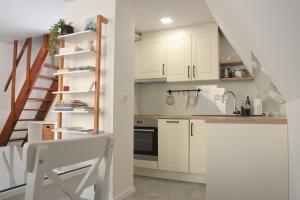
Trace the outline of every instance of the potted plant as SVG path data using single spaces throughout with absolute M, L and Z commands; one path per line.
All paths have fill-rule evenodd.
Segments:
M 67 24 L 65 19 L 60 19 L 57 23 L 53 24 L 49 30 L 50 32 L 50 41 L 49 48 L 48 48 L 51 59 L 51 64 L 54 64 L 55 61 L 54 56 L 57 52 L 58 50 L 57 46 L 58 42 L 58 37 L 60 32 L 60 35 L 64 35 L 74 33 L 74 28 L 71 26 L 72 22 L 68 23 Z

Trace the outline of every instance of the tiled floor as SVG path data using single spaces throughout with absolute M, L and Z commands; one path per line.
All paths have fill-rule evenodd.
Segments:
M 176 181 L 160 179 L 144 177 L 139 176 L 135 176 L 135 182 L 136 192 L 125 200 L 206 200 L 205 193 L 205 185 L 203 184 L 192 183 Z

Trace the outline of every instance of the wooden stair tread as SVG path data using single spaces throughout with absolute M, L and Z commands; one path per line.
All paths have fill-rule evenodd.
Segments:
M 33 90 L 39 90 L 50 91 L 54 91 L 54 89 L 42 87 L 33 87 Z
M 50 99 L 38 98 L 28 98 L 29 101 L 38 101 L 47 102 L 51 102 L 51 100 Z
M 23 109 L 23 111 L 35 111 L 46 112 L 48 110 L 40 109 Z
M 26 136 L 25 138 L 21 138 L 9 139 L 10 142 L 15 141 L 22 141 L 27 139 Z
M 43 66 L 50 69 L 57 70 L 59 67 L 55 65 L 53 65 L 49 63 L 45 63 Z
M 24 129 L 26 128 L 22 129 L 14 129 L 13 132 L 19 132 L 24 131 L 28 131 L 28 129 Z
M 39 78 L 42 79 L 47 80 L 56 81 L 59 80 L 55 77 L 48 76 L 44 75 L 39 75 Z

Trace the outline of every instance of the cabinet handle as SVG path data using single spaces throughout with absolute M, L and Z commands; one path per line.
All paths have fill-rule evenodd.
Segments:
M 166 121 L 166 123 L 179 123 L 179 121 Z
M 163 64 L 162 67 L 162 74 L 165 75 L 165 64 Z
M 193 131 L 193 123 L 191 123 L 191 136 L 194 136 Z
M 190 66 L 188 66 L 188 78 L 190 78 Z
M 195 78 L 195 65 L 193 65 L 193 78 Z

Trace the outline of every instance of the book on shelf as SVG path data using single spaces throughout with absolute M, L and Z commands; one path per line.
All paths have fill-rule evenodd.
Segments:
M 57 101 L 54 108 L 55 111 L 89 111 L 93 109 L 86 104 L 86 103 L 79 100 L 60 100 L 62 101 Z

